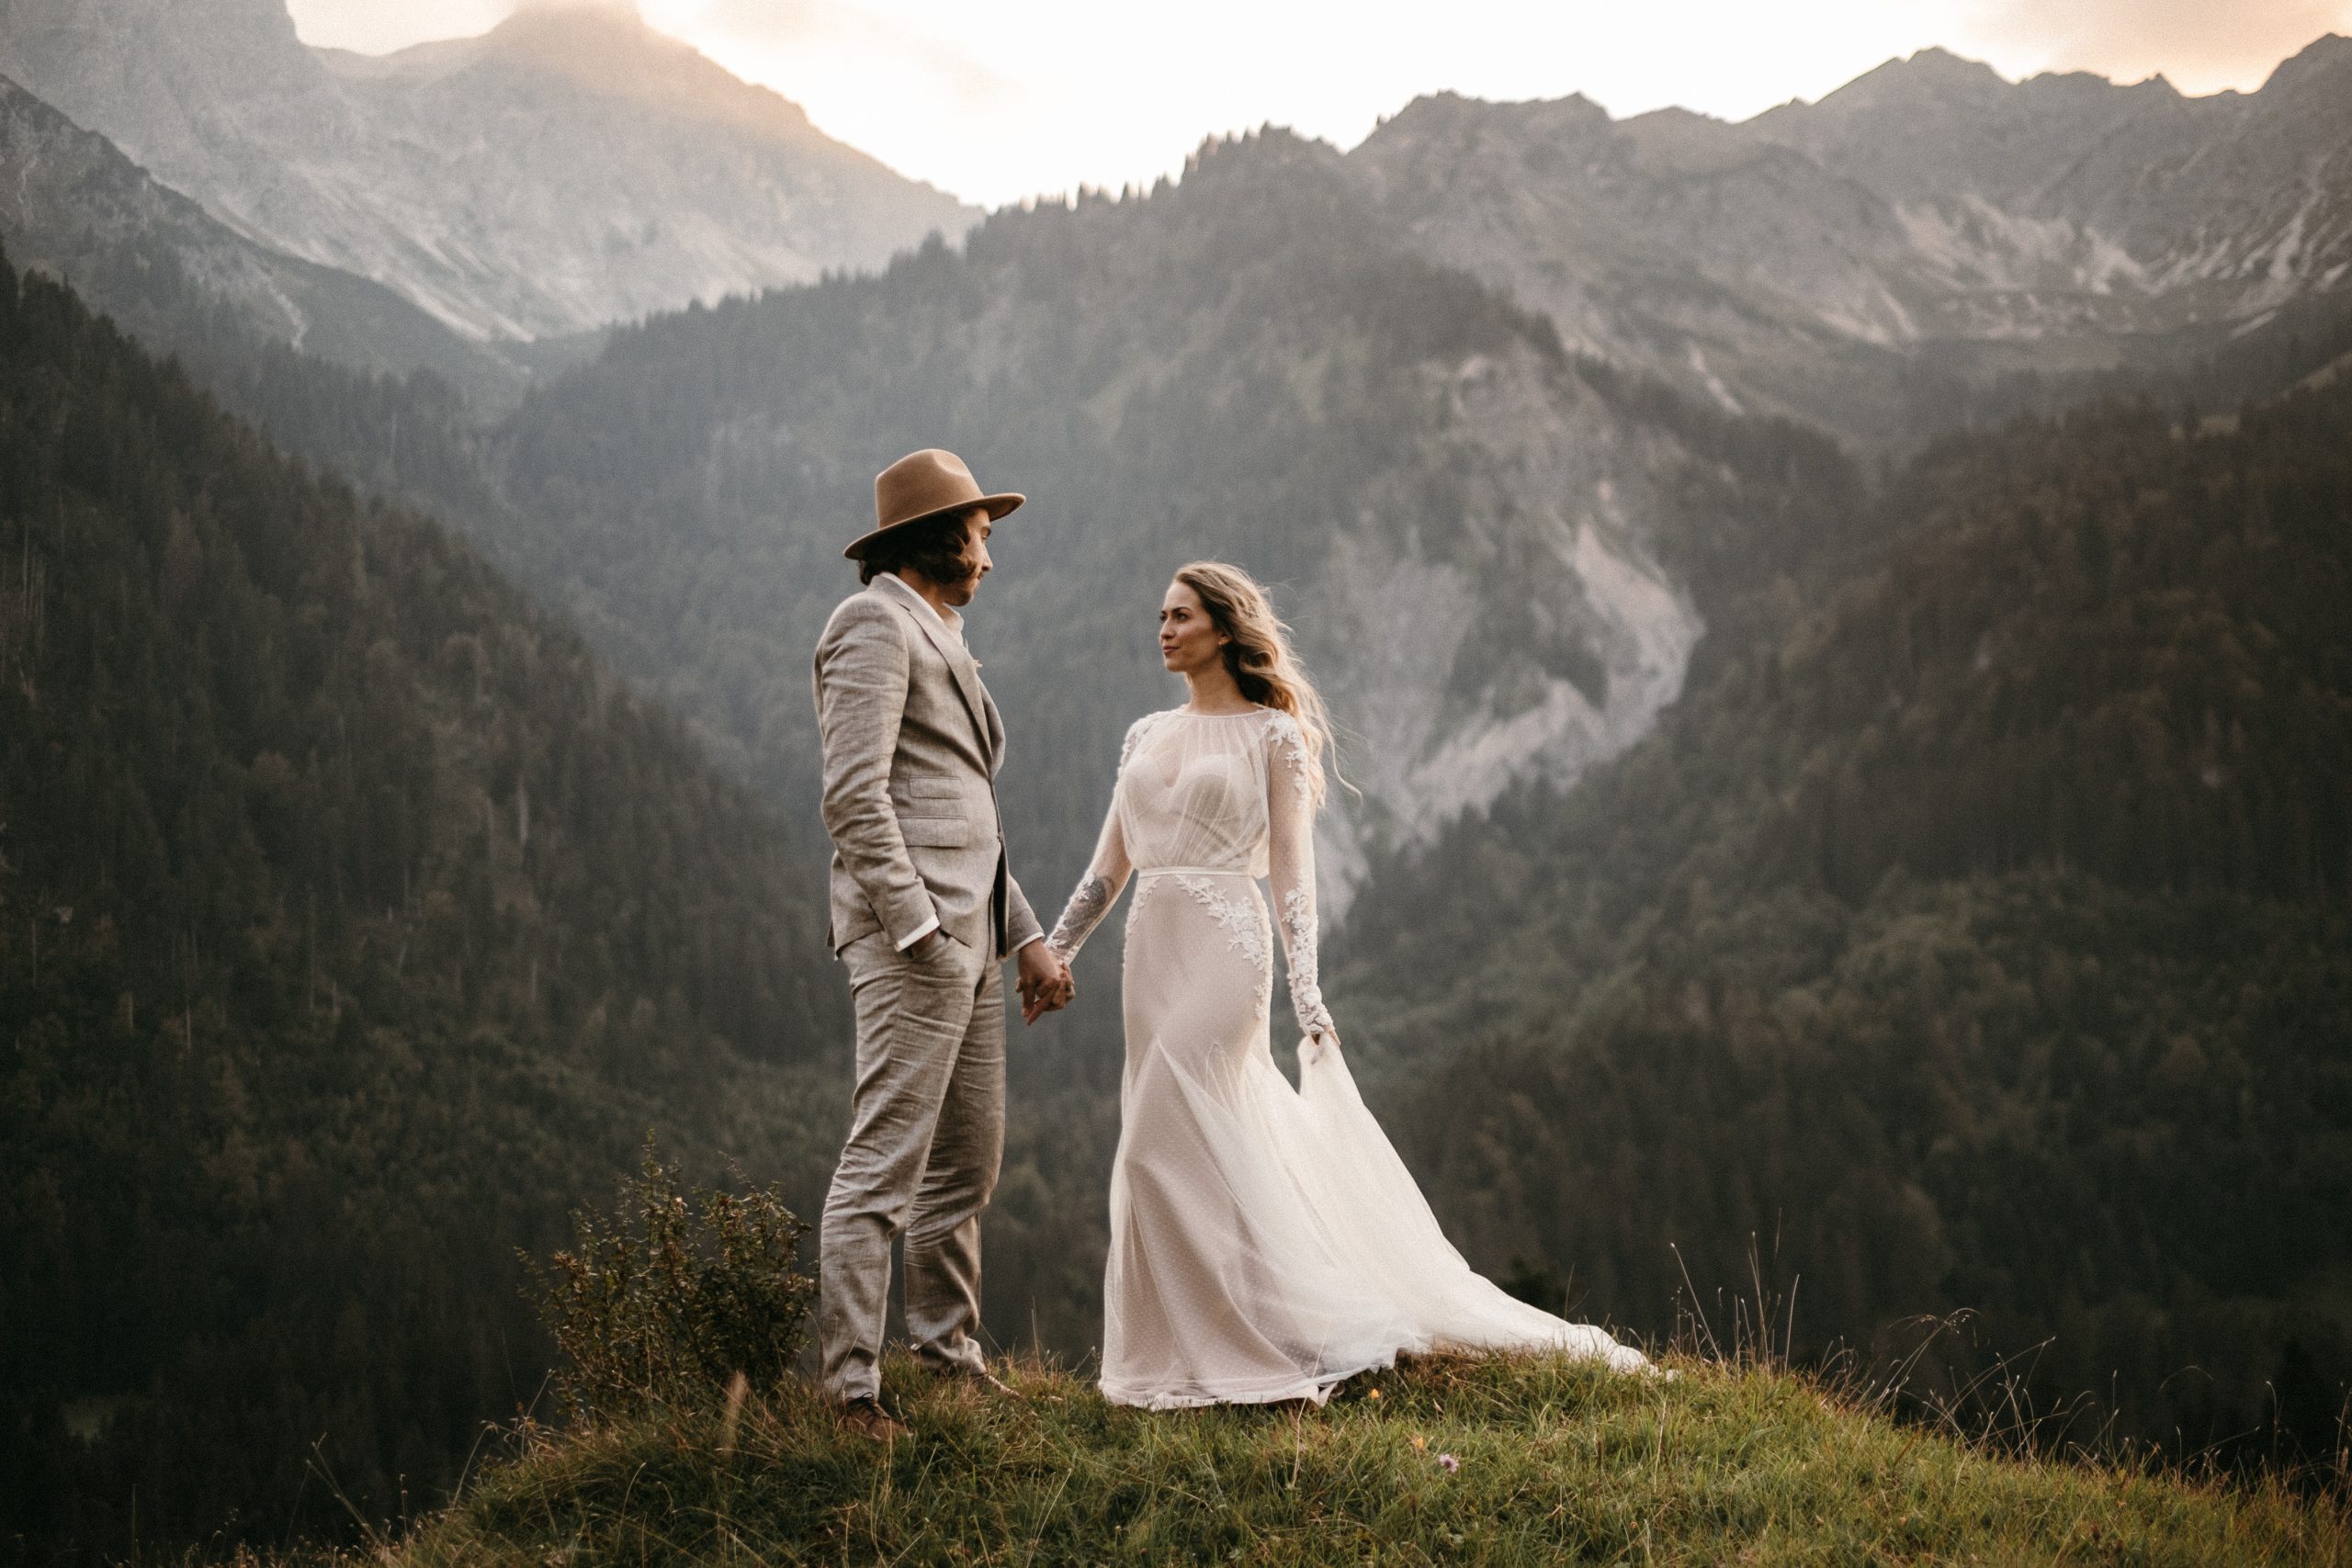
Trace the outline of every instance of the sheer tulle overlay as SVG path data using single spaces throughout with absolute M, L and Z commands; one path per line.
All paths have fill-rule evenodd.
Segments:
M 1098 853 L 1050 940 L 1073 955 L 1131 877 L 1136 884 L 1125 931 L 1123 1129 L 1112 1175 L 1102 1387 L 1112 1402 L 1153 1407 L 1323 1398 L 1344 1378 L 1430 1349 L 1555 1348 L 1633 1371 L 1649 1363 L 1598 1327 L 1569 1323 L 1510 1297 L 1471 1269 L 1447 1241 L 1418 1187 L 1361 1100 L 1340 1052 L 1322 1043 L 1330 1024 L 1317 979 L 1310 764 L 1295 720 L 1275 710 L 1233 715 L 1156 714 L 1131 728 Z M 1271 1058 L 1269 1027 L 1276 943 L 1304 1036 L 1295 1089 Z M 1267 877 L 1274 913 L 1259 892 L 1258 877 Z

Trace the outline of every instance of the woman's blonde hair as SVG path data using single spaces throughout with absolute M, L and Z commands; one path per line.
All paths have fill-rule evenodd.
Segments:
M 1318 808 L 1325 798 L 1327 757 L 1331 774 L 1338 775 L 1332 727 L 1325 705 L 1292 649 L 1289 627 L 1275 615 L 1268 592 L 1244 570 L 1226 563 L 1203 560 L 1179 567 L 1173 580 L 1193 589 L 1217 630 L 1229 639 L 1220 651 L 1244 698 L 1288 713 L 1297 723 L 1305 743 L 1313 801 Z

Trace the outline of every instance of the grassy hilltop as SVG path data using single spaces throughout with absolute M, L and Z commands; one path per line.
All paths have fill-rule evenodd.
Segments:
M 898 1362 L 888 1382 L 917 1436 L 886 1456 L 842 1432 L 797 1381 L 739 1409 L 660 1415 L 582 1432 L 527 1435 L 521 1453 L 481 1472 L 454 1506 L 401 1543 L 379 1542 L 368 1557 L 396 1568 L 490 1563 L 1055 1563 L 1127 1560 L 1300 1564 L 1566 1562 L 1708 1563 L 2352 1563 L 2352 1529 L 2341 1503 L 2299 1499 L 2271 1482 L 2254 1491 L 2075 1462 L 2023 1461 L 1888 1419 L 1786 1371 L 1684 1361 L 1677 1382 L 1619 1378 L 1556 1359 L 1436 1361 L 1357 1382 L 1323 1412 L 1235 1410 L 1148 1414 L 1110 1407 L 1079 1377 L 1031 1363 L 1012 1370 L 1017 1400 L 978 1400 Z

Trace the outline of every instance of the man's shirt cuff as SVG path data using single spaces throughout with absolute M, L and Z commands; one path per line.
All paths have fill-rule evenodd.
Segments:
M 941 921 L 935 913 L 911 933 L 895 943 L 897 951 L 904 953 L 933 931 L 941 929 Z

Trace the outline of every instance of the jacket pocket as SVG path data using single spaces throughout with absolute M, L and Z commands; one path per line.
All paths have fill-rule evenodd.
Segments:
M 890 787 L 891 800 L 901 815 L 944 815 L 957 809 L 963 793 L 952 780 L 895 781 Z
M 970 824 L 963 817 L 900 817 L 899 825 L 904 840 L 910 846 L 936 847 L 961 847 L 968 842 Z

